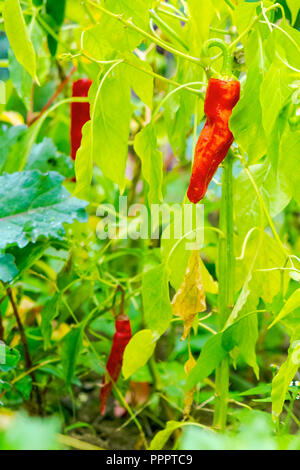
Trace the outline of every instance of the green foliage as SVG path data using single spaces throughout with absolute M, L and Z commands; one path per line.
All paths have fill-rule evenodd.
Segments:
M 300 145 L 299 108 L 300 59 L 299 2 L 287 0 L 279 5 L 275 1 L 172 0 L 167 2 L 111 0 L 100 1 L 8 0 L 0 3 L 0 83 L 6 98 L 0 105 L 0 416 L 12 416 L 0 433 L 0 449 L 55 449 L 61 421 L 66 445 L 83 448 L 98 439 L 97 422 L 99 389 L 115 331 L 114 322 L 116 314 L 129 314 L 133 335 L 126 348 L 114 400 L 111 396 L 107 409 L 108 419 L 125 416 L 122 407 L 126 401 L 129 413 L 122 425 L 112 423 L 133 442 L 125 446 L 135 448 L 137 440 L 150 449 L 299 449 L 299 371 L 300 265 L 299 224 L 300 184 L 298 166 Z M 209 73 L 219 76 L 223 59 L 218 48 L 210 49 L 211 58 L 203 54 L 203 43 L 214 38 L 225 40 L 233 59 L 233 76 L 241 82 L 241 96 L 228 123 L 235 139 L 231 149 L 233 185 L 227 184 L 221 164 L 202 202 L 201 221 L 195 205 L 188 217 L 190 225 L 178 220 L 187 201 L 186 193 L 197 138 L 205 123 L 204 102 Z M 81 144 L 74 163 L 70 157 L 70 105 L 73 100 L 89 102 L 90 120 L 83 125 Z M 202 237 L 197 278 L 205 292 L 206 312 L 190 312 L 187 307 L 199 285 L 184 283 L 191 251 Z M 208 422 L 223 398 L 228 427 L 224 433 L 215 432 L 218 422 L 207 428 L 198 421 Z M 72 81 L 86 77 L 92 80 L 88 98 L 71 98 Z M 150 227 L 152 205 L 162 203 L 170 218 L 162 218 Z M 185 302 L 180 316 L 173 316 L 172 298 L 180 290 Z M 119 448 L 119 443 L 107 438 L 105 421 L 101 430 L 100 447 Z M 42 421 L 23 414 L 24 407 L 32 413 L 53 416 Z M 142 224 L 157 237 L 140 237 Z M 87 443 L 75 439 L 84 426 Z M 192 325 L 188 338 L 182 339 L 187 324 Z M 230 365 L 222 379 L 220 372 L 225 363 Z M 119 200 L 120 195 L 126 196 L 127 209 Z M 220 381 L 225 393 L 220 397 Z M 115 238 L 104 238 L 114 232 Z

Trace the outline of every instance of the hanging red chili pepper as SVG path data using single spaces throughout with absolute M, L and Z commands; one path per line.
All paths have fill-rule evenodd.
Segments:
M 213 46 L 222 48 L 224 61 L 221 78 L 210 78 L 209 80 L 204 103 L 204 110 L 206 117 L 206 122 L 196 144 L 190 184 L 187 193 L 188 199 L 195 204 L 205 196 L 208 186 L 221 162 L 223 161 L 234 139 L 228 125 L 233 108 L 239 100 L 240 92 L 240 85 L 239 81 L 231 77 L 231 67 L 232 59 L 227 47 L 223 41 L 216 39 L 207 41 L 204 51 L 208 54 L 208 49 Z
M 102 415 L 105 413 L 107 400 L 113 388 L 113 383 L 116 383 L 119 377 L 121 371 L 124 352 L 126 347 L 132 336 L 130 320 L 128 316 L 123 313 L 124 292 L 122 290 L 122 298 L 120 312 L 115 318 L 115 332 L 109 357 L 106 364 L 107 376 L 103 376 L 102 386 L 100 392 L 100 414 Z
M 76 153 L 79 148 L 81 143 L 82 133 L 82 128 L 85 123 L 90 119 L 90 107 L 89 103 L 80 103 L 72 102 L 71 105 L 71 158 L 75 161 Z M 72 91 L 72 97 L 87 97 L 89 89 L 92 83 L 90 79 L 83 78 L 73 82 Z

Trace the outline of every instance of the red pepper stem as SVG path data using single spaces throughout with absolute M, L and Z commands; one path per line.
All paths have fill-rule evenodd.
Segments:
M 212 47 L 217 47 L 221 49 L 223 54 L 223 64 L 221 72 L 222 76 L 227 77 L 231 77 L 232 73 L 232 55 L 229 49 L 227 44 L 223 41 L 220 39 L 216 38 L 214 39 L 210 39 L 204 43 L 203 50 L 203 54 L 207 56 L 209 56 L 209 49 Z

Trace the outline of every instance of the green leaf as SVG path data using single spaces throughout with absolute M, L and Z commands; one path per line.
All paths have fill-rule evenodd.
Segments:
M 135 136 L 134 145 L 134 149 L 141 160 L 142 164 L 142 170 L 143 176 L 149 186 L 148 201 L 150 206 L 153 204 L 159 204 L 162 200 L 162 190 L 163 168 L 162 153 L 157 150 L 157 140 L 154 126 L 150 123 Z
M 29 155 L 28 159 L 24 168 L 24 170 L 39 170 L 43 173 L 46 173 L 48 171 L 55 171 L 67 178 L 70 178 L 74 176 L 73 165 L 71 158 L 67 155 L 62 154 L 58 152 L 56 146 L 50 138 L 44 138 L 42 142 L 34 145 Z
M 253 31 L 245 45 L 245 58 L 248 69 L 246 83 L 242 91 L 240 100 L 235 107 L 229 122 L 229 126 L 233 134 L 236 141 L 248 155 L 250 162 L 258 161 L 266 152 L 266 140 L 262 123 L 262 114 L 259 91 L 262 82 L 265 75 L 266 61 L 262 45 L 262 40 L 256 31 Z
M 124 353 L 122 371 L 125 379 L 128 379 L 132 375 L 139 369 L 144 366 L 153 354 L 156 344 L 157 338 L 152 331 L 148 329 L 144 329 L 135 334 L 131 339 L 128 344 L 126 348 Z
M 125 172 L 128 150 L 128 140 L 130 127 L 130 121 L 132 110 L 130 99 L 131 93 L 127 70 L 122 64 L 118 64 L 102 79 L 96 92 L 95 99 L 92 108 L 92 139 L 93 159 L 100 168 L 103 174 L 119 186 L 122 193 L 124 187 Z
M 126 0 L 106 0 L 106 7 L 111 11 L 115 13 L 120 14 L 126 19 L 130 19 L 136 25 L 144 29 L 148 28 L 149 15 L 148 10 L 152 4 L 152 0 L 137 0 L 133 3 Z
M 32 388 L 32 377 L 31 379 L 30 375 L 26 375 L 21 379 L 16 382 L 15 385 L 16 390 L 21 393 L 22 397 L 26 400 L 29 400 L 31 394 Z
M 70 385 L 74 376 L 75 368 L 77 359 L 82 347 L 83 333 L 83 326 L 79 326 L 72 329 L 63 339 L 62 352 L 62 364 L 64 372 L 64 376 L 67 387 Z
M 288 299 L 278 315 L 269 326 L 268 328 L 270 328 L 287 316 L 287 315 L 295 310 L 300 307 L 300 288 L 295 291 L 292 294 Z
M 60 293 L 56 293 L 51 299 L 47 301 L 43 308 L 41 316 L 42 318 L 41 325 L 41 329 L 44 341 L 44 348 L 45 350 L 50 347 L 50 343 L 52 332 L 52 324 L 53 320 L 58 316 L 61 299 Z
M 7 346 L 0 343 L 0 371 L 5 372 L 7 372 L 15 368 L 16 366 L 19 362 L 20 358 L 20 354 L 17 349 L 12 349 Z
M 287 392 L 291 382 L 296 374 L 298 369 L 300 365 L 300 341 L 295 339 L 290 346 L 287 360 L 283 363 L 278 372 L 274 378 L 272 382 L 272 391 L 271 395 L 272 401 L 272 414 L 274 419 L 278 419 L 283 407 Z
M 133 64 L 142 69 L 140 70 L 132 66 L 128 65 L 128 72 L 131 85 L 134 91 L 143 102 L 152 110 L 153 88 L 153 77 L 146 72 L 153 72 L 151 65 L 144 61 L 139 59 L 136 55 L 132 54 L 128 56 L 128 61 Z M 142 70 L 146 71 L 144 72 Z
M 182 427 L 184 423 L 182 422 L 170 421 L 166 423 L 166 428 L 158 432 L 152 440 L 150 446 L 149 450 L 162 450 L 165 445 L 175 430 L 180 428 Z
M 291 23 L 293 26 L 295 22 L 300 9 L 300 0 L 286 0 L 287 5 L 291 13 L 292 20 Z
M 210 0 L 190 0 L 187 4 L 188 9 L 189 13 L 189 44 L 191 53 L 195 54 L 196 57 L 198 57 L 201 51 L 204 41 L 208 40 L 209 34 L 209 27 L 212 21 L 214 14 L 214 3 Z
M 159 335 L 163 334 L 169 325 L 172 317 L 172 309 L 169 295 L 168 276 L 165 265 L 161 264 L 153 268 L 148 269 L 144 274 L 142 285 L 142 295 L 144 311 L 145 322 L 148 328 Z
M 171 146 L 175 156 L 184 161 L 186 151 L 187 137 L 191 127 L 192 116 L 195 110 L 196 96 L 182 88 L 180 91 L 175 93 L 168 98 L 164 105 L 165 110 L 164 115 L 164 119 Z M 198 80 L 201 81 L 202 75 L 199 75 L 199 68 L 185 61 L 180 61 L 178 65 L 178 70 L 174 79 L 181 83 L 187 83 L 194 82 Z M 196 86 L 193 86 L 200 89 L 200 85 Z M 173 85 L 170 90 L 174 89 Z
M 82 129 L 82 136 L 81 145 L 76 154 L 75 164 L 76 184 L 74 195 L 81 197 L 85 197 L 86 193 L 90 186 L 92 180 L 93 172 L 93 161 L 92 144 L 91 121 L 87 121 L 84 125 Z
M 107 15 L 102 15 L 98 24 L 84 31 L 82 38 L 82 43 L 83 51 L 96 60 L 104 60 L 110 58 L 113 54 L 115 50 L 122 54 L 133 51 L 143 39 L 144 37 L 129 28 L 125 28 L 122 23 Z
M 46 11 L 47 15 L 49 15 L 52 20 L 54 24 L 54 32 L 59 36 L 60 27 L 64 21 L 65 13 L 66 0 L 46 0 Z M 57 44 L 58 46 L 56 39 L 52 35 L 48 34 L 47 38 L 48 42 L 48 46 L 52 56 L 55 56 L 57 49 Z
M 11 254 L 5 254 L 1 255 L 0 253 L 0 280 L 5 283 L 8 282 L 12 281 L 17 274 L 18 274 L 18 270 L 14 262 L 14 258 Z
M 36 242 L 39 237 L 43 236 L 47 238 L 52 237 L 58 239 L 62 239 L 64 232 L 63 223 L 72 223 L 75 218 L 81 221 L 86 220 L 86 215 L 84 209 L 87 203 L 76 198 L 71 198 L 69 193 L 62 185 L 63 177 L 57 173 L 53 172 L 44 175 L 35 170 L 15 173 L 10 175 L 6 174 L 0 177 L 0 248 L 4 248 L 8 245 L 17 244 L 20 248 L 24 247 L 30 242 Z
M 0 136 L 0 172 L 1 174 L 7 159 L 9 160 L 11 158 L 11 154 L 14 150 L 14 146 L 24 135 L 27 129 L 26 125 L 21 125 L 17 126 L 13 126 L 8 129 L 4 134 Z
M 216 368 L 222 360 L 228 353 L 228 350 L 224 348 L 223 343 L 223 333 L 217 333 L 211 337 L 206 341 L 195 366 L 190 372 L 187 378 L 186 389 L 189 390 L 191 389 L 205 378 L 209 376 Z
M 265 134 L 269 137 L 274 127 L 277 117 L 292 93 L 292 89 L 290 86 L 290 77 L 286 69 L 281 66 L 280 67 L 274 64 L 271 64 L 262 82 L 260 90 L 260 99 L 262 110 L 262 121 L 264 128 Z M 276 93 L 273 91 L 276 90 Z
M 280 143 L 279 152 L 279 157 L 278 170 L 280 175 L 283 179 L 285 183 L 288 187 L 295 200 L 300 204 L 300 194 L 299 190 L 300 184 L 300 176 L 299 171 L 295 171 L 295 164 L 298 158 L 300 149 L 300 131 L 292 131 L 288 126 L 283 135 Z
M 268 159 L 265 159 L 263 163 L 249 166 L 249 169 L 257 185 L 264 200 L 266 206 L 271 216 L 276 217 L 288 204 L 290 200 L 290 196 L 287 185 L 284 181 L 277 176 Z M 260 211 L 259 202 L 254 187 L 245 170 L 239 173 L 238 177 L 234 182 L 234 206 L 239 209 L 236 212 L 236 222 L 239 234 L 241 236 L 249 231 L 249 227 L 258 226 L 260 223 Z
M 22 99 L 28 111 L 30 108 L 31 95 L 32 83 L 32 78 L 25 68 L 18 62 L 12 50 L 13 49 L 9 49 L 9 69 L 10 77 L 19 96 Z
M 38 80 L 36 74 L 36 55 L 26 27 L 25 22 L 19 0 L 6 0 L 4 5 L 3 14 L 6 33 L 11 46 L 18 61 L 38 84 Z

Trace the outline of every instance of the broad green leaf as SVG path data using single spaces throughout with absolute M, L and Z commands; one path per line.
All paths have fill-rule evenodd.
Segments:
M 229 122 L 229 126 L 233 134 L 236 141 L 247 154 L 250 162 L 258 161 L 266 152 L 266 140 L 262 123 L 262 113 L 259 93 L 261 84 L 265 75 L 265 70 L 267 66 L 262 45 L 262 39 L 256 31 L 253 31 L 245 45 L 245 57 L 247 68 L 247 78 L 246 83 L 242 91 L 240 100 L 235 107 Z
M 279 152 L 279 159 L 278 170 L 280 175 L 284 180 L 285 184 L 287 185 L 295 200 L 300 204 L 300 176 L 299 171 L 295 171 L 300 149 L 300 130 L 294 131 L 287 127 L 283 135 L 280 143 Z
M 272 414 L 274 419 L 277 420 L 282 410 L 290 384 L 296 374 L 298 369 L 300 365 L 300 341 L 295 339 L 290 346 L 287 360 L 283 363 L 278 372 L 274 378 L 272 382 L 272 391 L 271 395 L 272 401 Z
M 148 200 L 150 205 L 160 203 L 162 200 L 162 190 L 163 168 L 162 153 L 157 148 L 157 140 L 154 126 L 150 123 L 137 134 L 134 141 L 134 148 L 142 163 L 142 170 L 143 176 L 149 186 Z
M 152 331 L 148 329 L 144 329 L 135 334 L 131 339 L 128 344 L 125 350 L 123 358 L 123 362 L 122 371 L 125 379 L 129 378 L 132 375 L 139 369 L 144 366 L 153 354 L 156 344 L 157 338 Z
M 277 118 L 280 112 L 286 103 L 292 93 L 292 89 L 290 86 L 290 78 L 285 68 L 281 65 L 280 67 L 274 64 L 271 64 L 262 82 L 260 90 L 260 99 L 262 110 L 262 121 L 265 133 L 269 137 L 272 131 Z
M 0 176 L 0 248 L 4 248 L 8 245 L 12 245 L 17 244 L 20 248 L 24 247 L 30 242 L 36 242 L 39 237 L 62 239 L 64 232 L 63 223 L 72 223 L 75 218 L 81 221 L 86 220 L 86 215 L 84 209 L 87 203 L 76 198 L 71 198 L 69 193 L 62 185 L 63 177 L 57 173 L 53 172 L 43 175 L 39 171 L 33 170 Z
M 288 299 L 278 315 L 274 320 L 269 327 L 270 328 L 287 316 L 287 315 L 295 310 L 300 307 L 300 289 L 297 289 L 297 290 L 293 292 L 291 296 Z
M 122 193 L 124 187 L 125 169 L 127 160 L 128 146 L 129 128 L 132 111 L 130 100 L 130 84 L 126 69 L 123 64 L 117 64 L 110 72 L 103 77 L 97 89 L 93 105 L 91 118 L 92 122 L 92 148 L 94 160 L 101 170 L 104 175 L 118 185 Z
M 142 285 L 142 296 L 144 311 L 145 322 L 148 328 L 159 335 L 163 334 L 169 325 L 172 317 L 172 309 L 169 296 L 168 276 L 166 268 L 163 264 L 161 264 L 147 270 L 144 274 Z
M 222 360 L 228 353 L 228 350 L 225 349 L 223 345 L 222 333 L 217 333 L 211 337 L 206 341 L 195 366 L 188 375 L 187 380 L 186 386 L 187 390 L 191 389 L 205 378 L 209 376 L 216 368 Z
M 5 283 L 8 282 L 12 281 L 17 274 L 18 274 L 18 270 L 14 262 L 14 259 L 12 255 L 8 254 L 0 254 L 0 280 Z
M 74 375 L 77 359 L 82 347 L 83 333 L 83 326 L 78 326 L 71 329 L 69 333 L 63 338 L 62 343 L 62 351 L 61 356 L 62 364 L 64 372 L 64 377 L 67 387 L 71 384 Z
M 18 61 L 32 77 L 35 81 L 39 82 L 36 75 L 36 57 L 33 45 L 30 39 L 26 26 L 19 0 L 6 0 L 4 6 L 3 14 L 4 20 L 5 30 L 11 46 Z

